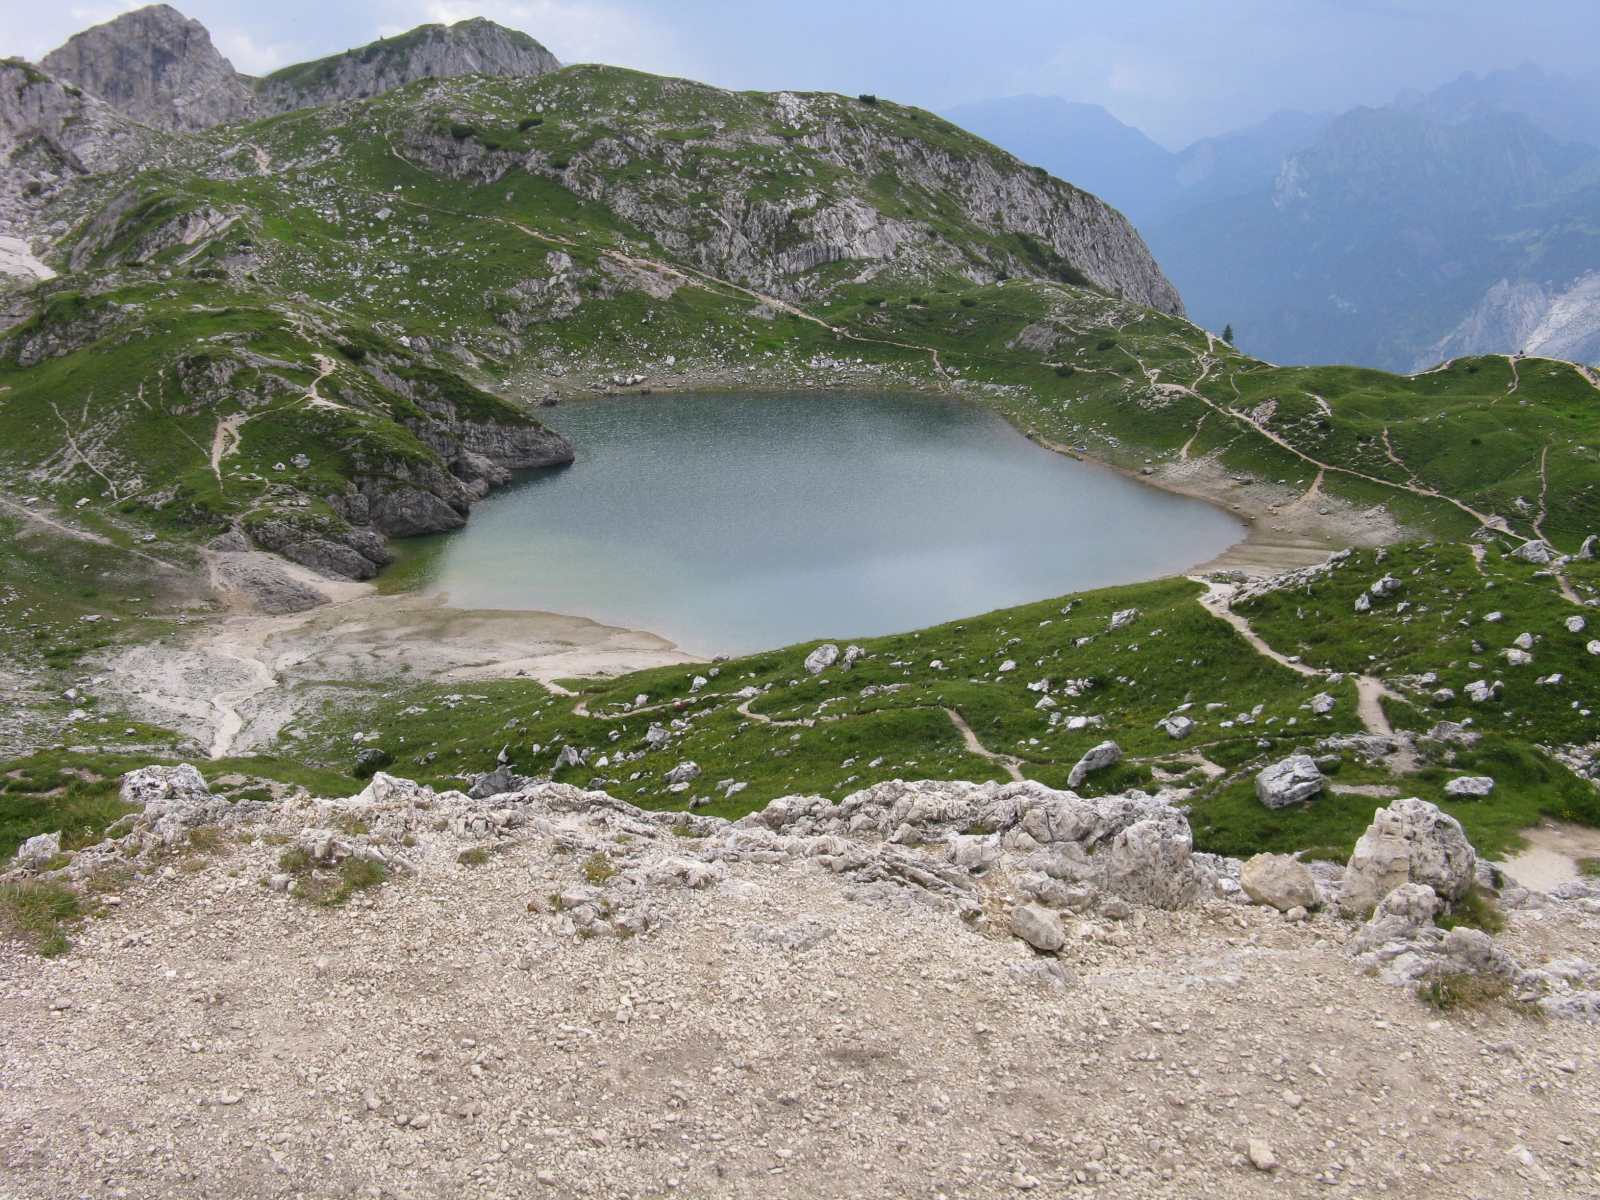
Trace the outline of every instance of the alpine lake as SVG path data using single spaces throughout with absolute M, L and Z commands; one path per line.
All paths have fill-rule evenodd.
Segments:
M 907 630 L 1059 594 L 1169 575 L 1206 561 L 1244 537 L 1243 524 L 1210 504 L 1160 491 L 1109 469 L 1036 446 L 990 410 L 957 400 L 878 392 L 669 393 L 587 400 L 539 411 L 540 420 L 572 439 L 578 458 L 569 466 L 528 473 L 476 505 L 465 529 L 397 544 L 401 556 L 387 585 L 440 594 L 456 608 L 557 612 L 656 633 L 699 655 L 746 653 L 821 637 L 849 638 Z

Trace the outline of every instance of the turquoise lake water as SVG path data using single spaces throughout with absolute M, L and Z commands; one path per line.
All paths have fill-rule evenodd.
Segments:
M 1157 491 L 1103 468 L 1070 460 L 1033 444 L 988 410 L 953 400 L 877 393 L 670 394 L 597 400 L 541 411 L 539 417 L 574 440 L 575 464 L 532 474 L 477 504 L 466 529 L 408 545 L 404 572 L 457 607 L 553 611 L 658 633 L 699 654 L 750 652 L 816 637 L 848 638 L 900 631 L 1077 590 L 1170 575 L 1211 558 L 1244 536 L 1243 525 L 1211 505 Z

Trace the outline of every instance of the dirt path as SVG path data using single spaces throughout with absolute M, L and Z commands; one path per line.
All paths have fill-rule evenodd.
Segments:
M 1178 456 L 1180 461 L 1189 461 L 1191 448 L 1201 432 L 1208 413 L 1202 413 L 1195 425 L 1194 429 L 1189 437 L 1180 449 Z
M 992 751 L 985 746 L 970 725 L 958 711 L 949 707 L 940 707 L 960 735 L 966 750 L 972 754 L 1001 766 L 1013 781 L 1025 781 L 1021 767 L 1023 760 L 1016 757 Z M 844 719 L 840 717 L 809 718 L 794 720 L 778 720 L 754 711 L 750 707 L 755 697 L 739 705 L 736 711 L 741 715 L 757 722 L 777 728 L 812 728 L 818 723 Z
M 1192 580 L 1208 589 L 1196 600 L 1206 611 L 1231 625 L 1258 654 L 1307 678 L 1325 679 L 1330 673 L 1284 655 L 1273 648 L 1255 632 L 1245 617 L 1229 606 L 1236 589 L 1232 585 L 1190 575 Z M 1366 733 L 1393 740 L 1395 732 L 1381 706 L 1381 698 L 1401 699 L 1380 678 L 1358 674 L 1355 678 L 1358 699 L 1357 713 Z M 1391 756 L 1391 768 L 1402 772 L 1416 769 L 1414 759 L 1408 754 Z
M 957 710 L 947 707 L 942 709 L 960 734 L 967 750 L 971 753 L 1001 766 L 1014 781 L 1023 781 L 1025 777 L 1020 768 L 1021 760 L 1013 756 L 996 753 L 986 748 L 968 723 Z
M 125 498 L 121 494 L 117 484 L 85 454 L 76 439 L 71 427 L 55 402 L 51 400 L 50 405 L 62 427 L 65 440 L 76 461 L 81 463 L 106 483 L 113 501 L 119 501 Z
M 1183 384 L 1154 381 L 1153 386 L 1160 391 L 1176 392 L 1195 399 L 1217 413 L 1247 427 L 1299 459 L 1320 470 L 1343 474 L 1385 487 L 1409 492 L 1424 498 L 1446 502 L 1473 518 L 1482 526 L 1499 530 L 1500 526 L 1488 517 L 1455 498 L 1431 488 L 1400 483 L 1316 459 L 1245 414 L 1214 402 L 1192 387 Z M 1158 376 L 1160 369 L 1152 369 Z
M 1258 635 L 1243 616 L 1230 608 L 1229 603 L 1235 591 L 1235 586 L 1190 575 L 1192 580 L 1208 590 L 1198 598 L 1198 603 L 1209 613 L 1231 625 L 1258 654 L 1305 677 L 1312 678 L 1323 678 L 1327 672 L 1313 668 L 1302 662 L 1291 659 L 1275 650 Z
M 183 568 L 156 556 L 132 547 L 125 547 L 97 533 L 68 525 L 7 497 L 0 496 L 0 508 L 4 508 L 29 521 L 75 540 L 84 541 L 115 549 L 169 571 L 181 572 Z
M 1532 521 L 1532 527 L 1539 540 L 1547 540 L 1542 527 L 1548 515 L 1548 457 L 1550 446 L 1548 441 L 1541 450 L 1539 465 L 1540 488 L 1537 511 Z
M 214 434 L 210 450 L 210 466 L 218 482 L 222 484 L 221 465 L 223 460 L 237 450 L 240 440 L 240 427 L 250 418 L 250 414 L 238 413 L 218 421 Z
M 217 693 L 212 700 L 212 706 L 217 715 L 217 723 L 209 749 L 210 758 L 215 759 L 226 757 L 232 752 L 245 725 L 245 718 L 239 707 L 278 685 L 278 678 L 267 664 L 258 658 L 235 652 L 224 652 L 221 656 L 241 664 L 255 676 L 254 681 L 244 687 Z
M 1600 830 L 1546 819 L 1521 832 L 1526 846 L 1495 865 L 1524 887 L 1547 892 L 1580 876 L 1580 861 L 1588 859 L 1600 860 Z

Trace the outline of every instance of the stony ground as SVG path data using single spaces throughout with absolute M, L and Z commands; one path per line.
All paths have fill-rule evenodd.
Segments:
M 594 881 L 588 849 L 597 835 L 625 856 L 632 836 L 605 813 L 574 813 L 490 843 L 479 833 L 427 829 L 406 853 L 422 867 L 328 909 L 267 886 L 283 847 L 238 828 L 214 852 L 183 854 L 120 893 L 65 957 L 44 961 L 13 945 L 0 946 L 0 1152 L 6 1196 L 1008 1196 L 1021 1191 L 1127 1197 L 1336 1195 L 1445 1197 L 1600 1196 L 1600 1046 L 1592 1024 L 1526 1016 L 1499 1001 L 1446 1015 L 1353 969 L 1343 945 L 1357 927 L 1327 914 L 1297 924 L 1269 908 L 1210 900 L 1178 913 L 1137 907 L 1123 920 L 1067 917 L 1072 935 L 1058 960 L 1044 960 L 994 922 L 968 923 L 915 888 L 859 882 L 799 858 L 726 863 L 713 886 L 651 888 L 652 928 L 638 936 L 581 938 L 550 897 Z M 1553 902 L 1513 911 L 1502 944 L 1528 958 L 1600 956 L 1597 905 Z M 699 841 L 663 830 L 652 861 Z M 484 863 L 457 863 L 459 851 L 489 846 Z

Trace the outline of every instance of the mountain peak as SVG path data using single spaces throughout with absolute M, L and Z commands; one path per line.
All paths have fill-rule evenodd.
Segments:
M 278 112 L 373 96 L 425 78 L 447 78 L 476 73 L 525 79 L 560 69 L 560 63 L 544 46 L 529 35 L 477 16 L 451 25 L 429 24 L 334 55 L 279 70 L 257 82 L 257 93 L 266 112 Z
M 156 4 L 127 13 L 77 34 L 42 60 L 41 66 L 51 75 L 78 86 L 136 120 L 153 127 L 171 130 L 195 130 L 246 117 L 251 111 L 251 91 L 226 58 L 216 49 L 205 26 L 165 4 Z
M 240 75 L 216 48 L 205 26 L 166 4 L 156 4 L 130 12 L 77 34 L 42 60 L 41 67 L 53 77 L 79 87 L 142 124 L 163 130 L 192 131 L 297 109 L 374 96 L 424 78 L 447 78 L 476 73 L 528 79 L 560 68 L 560 62 L 533 37 L 477 16 L 450 25 L 430 24 L 317 60 L 287 67 L 259 80 Z

